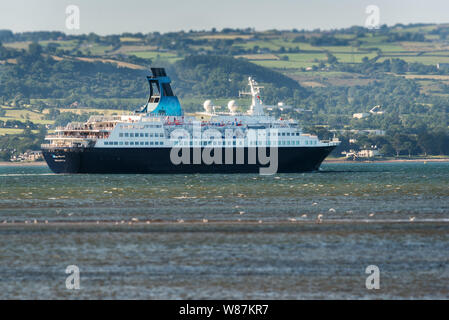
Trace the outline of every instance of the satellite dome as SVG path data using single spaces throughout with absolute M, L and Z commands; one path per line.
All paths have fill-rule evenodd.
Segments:
M 230 100 L 228 103 L 228 108 L 231 113 L 235 113 L 237 111 L 237 107 L 238 107 L 235 101 L 236 100 Z
M 212 113 L 213 109 L 213 104 L 211 100 L 206 100 L 203 105 L 204 108 L 207 113 Z

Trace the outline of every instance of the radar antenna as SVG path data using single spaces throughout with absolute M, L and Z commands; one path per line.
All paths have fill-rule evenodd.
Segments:
M 248 81 L 250 88 L 250 92 L 240 91 L 239 92 L 239 97 L 243 96 L 244 95 L 248 95 L 252 96 L 252 103 L 250 108 L 251 109 L 247 112 L 252 115 L 264 115 L 263 107 L 263 103 L 260 97 L 260 89 L 264 88 L 263 86 L 259 86 L 255 80 L 250 77 L 249 76 Z

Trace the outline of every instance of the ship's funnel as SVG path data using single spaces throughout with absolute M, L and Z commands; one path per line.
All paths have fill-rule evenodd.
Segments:
M 183 112 L 180 104 L 178 98 L 174 94 L 170 84 L 171 80 L 167 75 L 164 68 L 151 68 L 152 76 L 147 76 L 148 81 L 150 86 L 150 93 L 146 107 L 139 112 L 148 112 L 152 114 L 158 115 L 177 116 L 182 116 Z

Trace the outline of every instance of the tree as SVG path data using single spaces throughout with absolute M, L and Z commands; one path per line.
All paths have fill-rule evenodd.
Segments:
M 40 56 L 42 52 L 42 47 L 36 42 L 30 43 L 28 49 L 30 56 L 35 57 L 36 57 Z
M 425 155 L 426 156 L 431 153 L 432 153 L 433 147 L 433 142 L 434 144 L 433 138 L 431 135 L 426 132 L 419 134 L 418 137 L 417 142 L 420 148 L 421 148 Z
M 441 155 L 448 153 L 449 153 L 449 136 L 443 130 L 439 130 L 433 134 L 434 138 L 434 142 L 435 150 L 436 151 Z
M 398 59 L 392 59 L 391 68 L 391 72 L 398 74 L 402 74 L 406 72 L 407 72 L 408 64 L 404 60 Z
M 1 152 L 0 150 L 0 161 L 10 161 L 11 155 L 9 154 L 11 153 L 6 150 L 2 150 Z
M 387 143 L 382 146 L 379 151 L 382 155 L 387 156 L 395 155 L 394 154 L 395 150 L 393 148 L 390 143 Z
M 332 65 L 338 63 L 338 60 L 332 53 L 328 52 L 326 53 L 327 57 L 327 62 Z
M 403 148 L 408 151 L 408 155 L 410 159 L 411 155 L 411 154 L 416 144 L 414 143 L 410 140 L 406 140 L 404 143 Z
M 406 146 L 405 143 L 408 139 L 407 135 L 399 133 L 396 133 L 391 139 L 391 144 L 396 153 L 396 157 L 398 157 L 401 151 L 406 150 Z

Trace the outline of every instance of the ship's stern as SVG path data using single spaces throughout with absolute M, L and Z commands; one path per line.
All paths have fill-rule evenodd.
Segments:
M 81 157 L 81 153 L 82 151 L 77 148 L 65 148 L 45 147 L 41 147 L 43 155 L 46 162 L 49 167 L 53 172 L 58 174 L 63 173 L 79 173 Z

